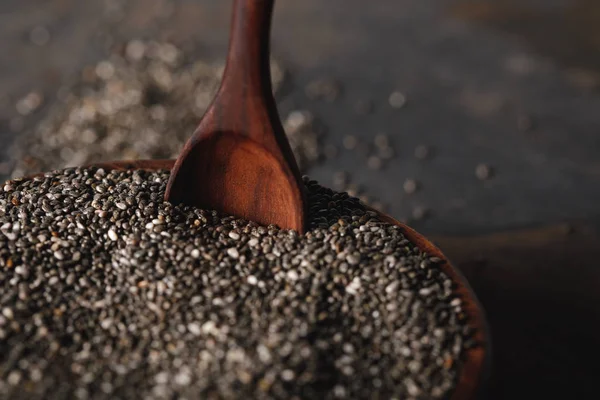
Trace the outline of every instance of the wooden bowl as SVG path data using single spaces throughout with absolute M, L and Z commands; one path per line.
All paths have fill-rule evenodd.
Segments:
M 407 239 L 429 254 L 442 260 L 441 268 L 445 274 L 449 276 L 456 285 L 455 292 L 459 294 L 462 301 L 463 308 L 468 317 L 469 325 L 473 330 L 477 346 L 467 350 L 464 355 L 463 362 L 458 382 L 450 398 L 452 400 L 470 400 L 478 398 L 487 379 L 490 368 L 490 342 L 489 333 L 483 310 L 478 300 L 466 280 L 458 270 L 452 266 L 443 253 L 432 243 L 422 235 L 406 225 L 401 223 L 390 216 L 374 209 L 369 209 L 378 213 L 383 221 L 399 226 Z M 92 164 L 93 167 L 122 170 L 129 169 L 158 170 L 171 170 L 176 160 L 136 160 L 134 161 L 120 161 Z

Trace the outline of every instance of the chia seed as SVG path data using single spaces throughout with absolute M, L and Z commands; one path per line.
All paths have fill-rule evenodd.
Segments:
M 61 88 L 61 96 L 39 122 L 32 120 L 31 129 L 18 136 L 24 138 L 15 143 L 12 177 L 103 161 L 109 159 L 155 159 L 176 158 L 204 114 L 218 88 L 223 70 L 223 62 L 211 63 L 198 59 L 193 50 L 185 51 L 171 43 L 136 39 L 116 46 L 107 58 L 85 68 L 74 82 Z M 295 109 L 282 121 L 295 156 L 302 172 L 320 160 L 323 151 L 319 142 L 320 138 L 309 112 Z M 12 131 L 19 131 L 25 126 L 23 117 L 28 117 L 41 108 L 44 102 L 43 94 L 34 90 L 15 103 L 19 118 L 10 123 Z M 271 59 L 271 73 L 274 95 L 278 94 L 286 78 L 287 72 L 277 60 Z M 46 41 L 44 31 L 35 28 L 36 42 Z
M 494 173 L 494 171 L 492 167 L 487 164 L 481 163 L 476 166 L 475 171 L 476 178 L 482 181 L 488 180 L 492 178 Z
M 71 168 L 34 178 L 6 182 L 0 197 L 0 225 L 7 232 L 19 227 L 14 236 L 0 235 L 0 397 L 40 399 L 75 398 L 374 398 L 446 398 L 457 382 L 465 349 L 472 344 L 461 300 L 452 292 L 453 282 L 439 267 L 442 260 L 430 256 L 405 239 L 399 227 L 380 221 L 376 213 L 366 210 L 356 198 L 328 189 L 305 177 L 309 203 L 308 231 L 303 235 L 188 206 L 176 206 L 162 201 L 169 172 L 127 171 Z M 39 211 L 44 203 L 51 211 Z

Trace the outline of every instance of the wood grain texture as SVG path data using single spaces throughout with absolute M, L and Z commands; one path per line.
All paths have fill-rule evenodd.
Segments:
M 371 209 L 377 212 L 382 220 L 399 226 L 406 237 L 418 247 L 443 261 L 441 267 L 454 283 L 456 292 L 462 300 L 463 307 L 468 317 L 470 327 L 473 329 L 475 339 L 478 345 L 466 351 L 458 383 L 450 399 L 455 400 L 470 400 L 478 398 L 483 387 L 488 378 L 491 359 L 491 350 L 489 332 L 482 307 L 468 283 L 459 271 L 450 263 L 445 255 L 429 240 L 408 226 L 377 210 Z M 94 164 L 94 166 L 109 169 L 127 169 L 166 170 L 171 169 L 174 164 L 174 160 L 142 160 L 138 161 L 122 161 Z
M 272 13 L 274 0 L 234 0 L 231 34 L 226 67 L 219 91 L 174 165 L 164 199 L 174 203 L 185 203 L 204 208 L 213 209 L 267 225 L 273 224 L 286 229 L 293 229 L 303 233 L 305 228 L 306 202 L 300 172 L 280 121 L 271 88 L 269 56 L 269 39 Z

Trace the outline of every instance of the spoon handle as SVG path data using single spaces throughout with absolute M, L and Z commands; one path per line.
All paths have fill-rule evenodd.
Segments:
M 272 91 L 270 68 L 270 32 L 274 0 L 234 0 L 228 55 L 220 89 L 213 105 L 215 116 L 221 129 L 234 132 L 252 139 L 288 165 L 297 180 L 301 183 L 301 176 L 295 159 L 281 123 Z
M 274 0 L 234 0 L 232 17 L 228 56 L 223 79 L 222 89 L 228 93 L 238 93 L 240 98 L 248 99 L 249 97 L 258 99 L 271 97 L 270 60 L 270 31 Z

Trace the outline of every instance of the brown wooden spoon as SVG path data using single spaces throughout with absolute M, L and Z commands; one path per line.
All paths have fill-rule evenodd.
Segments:
M 267 225 L 273 224 L 285 229 L 293 229 L 303 233 L 305 228 L 306 201 L 300 172 L 280 121 L 271 88 L 269 47 L 271 18 L 274 0 L 235 0 L 234 4 L 228 57 L 220 88 L 196 130 L 183 149 L 174 166 L 166 190 L 165 199 L 173 203 L 184 203 L 202 208 L 213 209 Z

